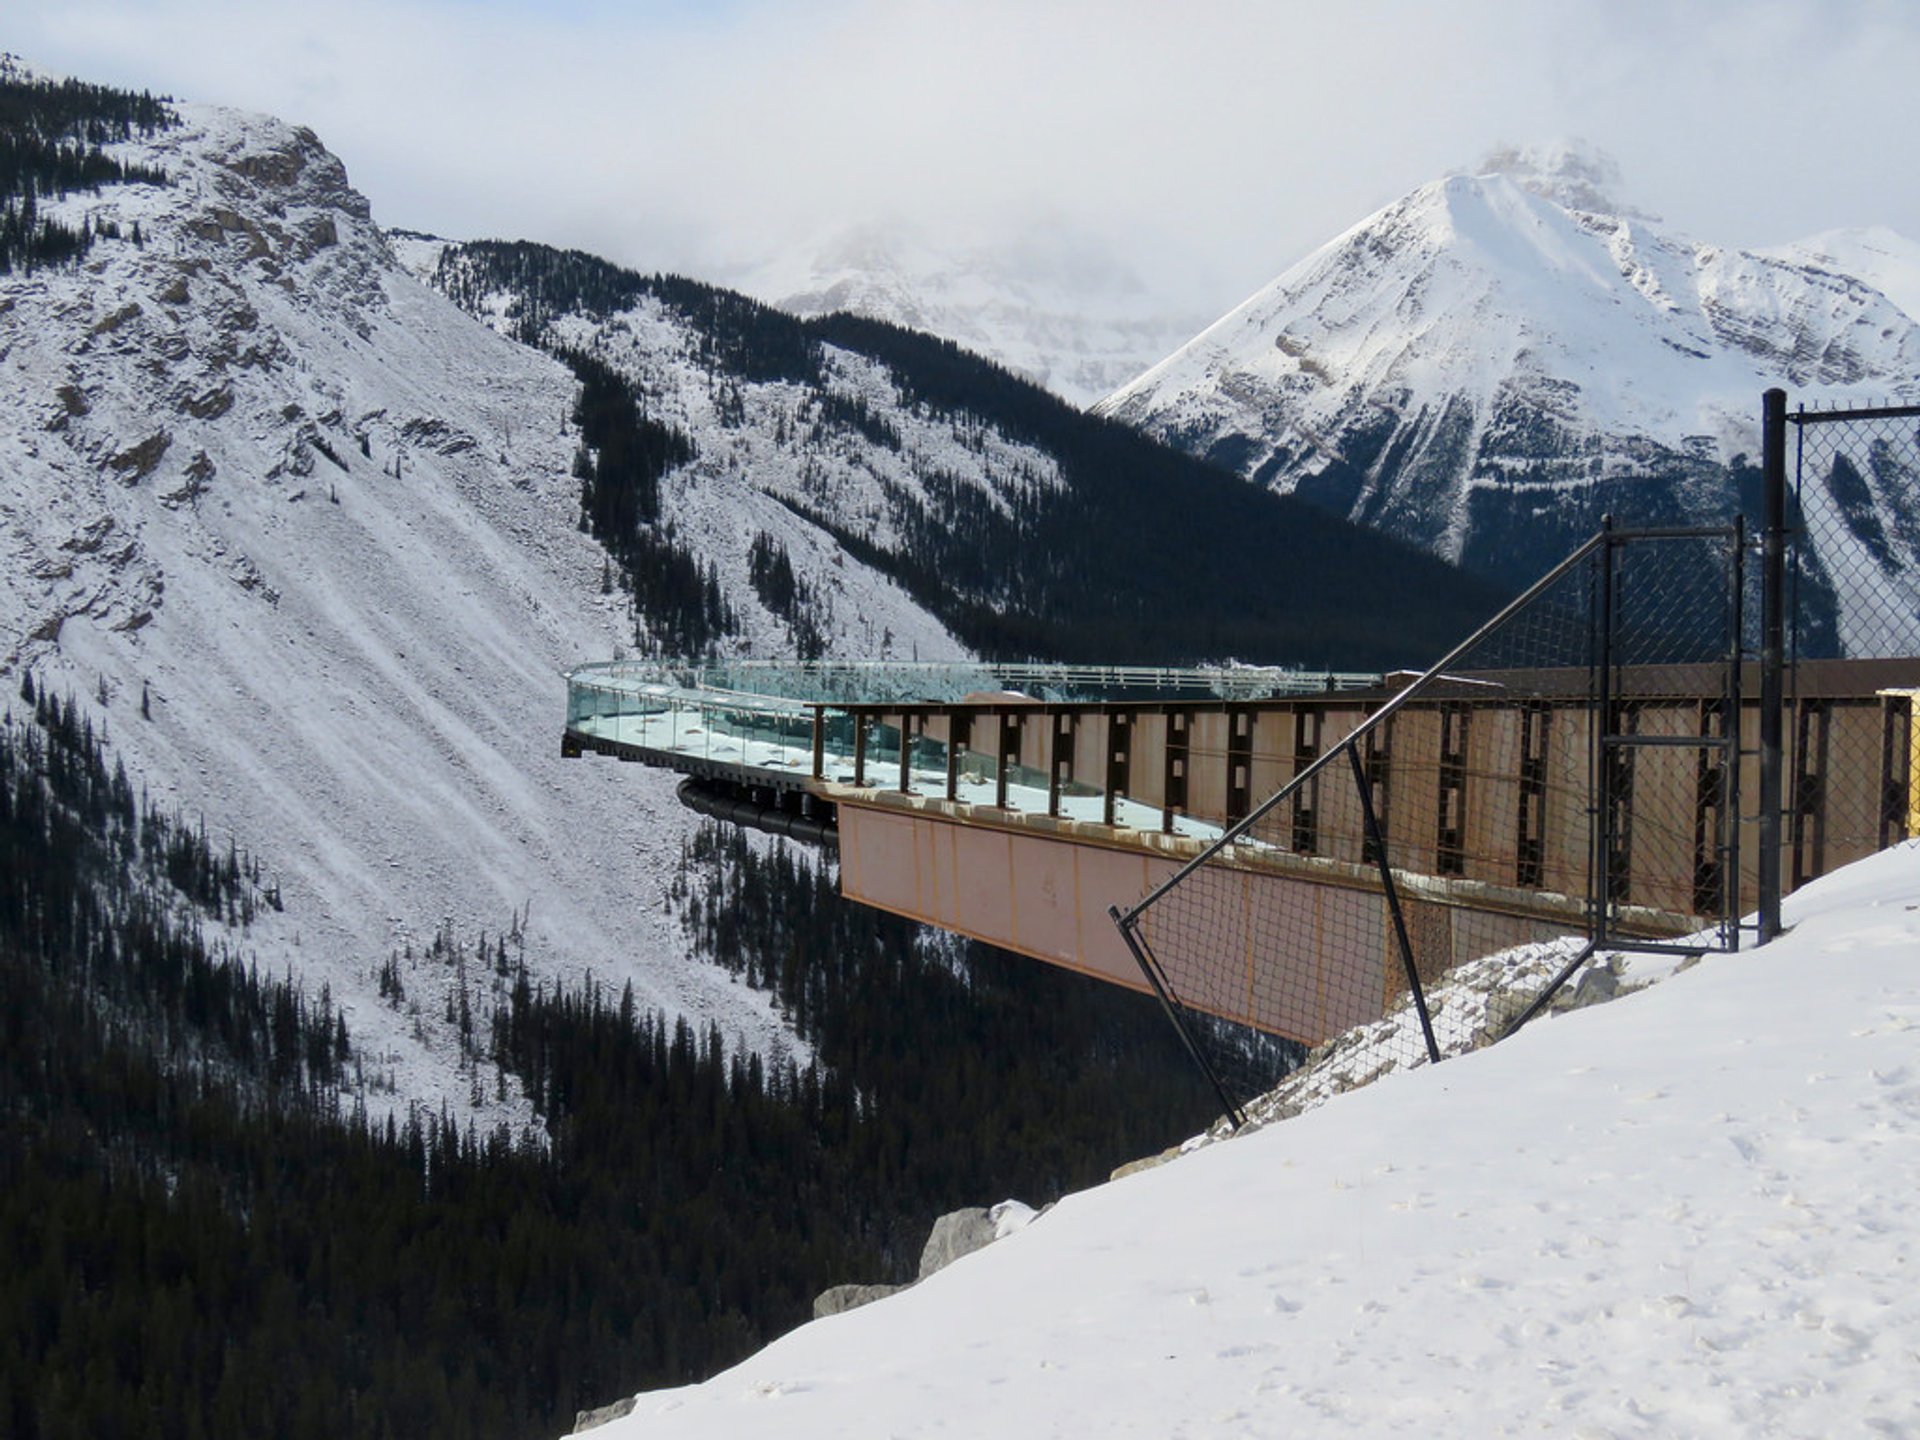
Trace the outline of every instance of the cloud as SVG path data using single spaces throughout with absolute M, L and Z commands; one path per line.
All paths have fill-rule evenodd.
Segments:
M 1177 8 L 1134 0 L 820 0 L 807 4 L 344 0 L 305 9 L 205 0 L 15 0 L 9 43 L 37 62 L 104 79 L 272 111 L 313 126 L 344 159 L 384 222 L 465 235 L 518 235 L 597 250 L 631 264 L 714 274 L 846 223 L 901 216 L 934 231 L 984 241 L 1040 225 L 1102 237 L 1172 298 L 1228 305 L 1317 244 L 1418 183 L 1472 162 L 1496 145 L 1584 135 L 1619 158 L 1626 197 L 1708 239 L 1760 244 L 1839 224 L 1887 223 L 1920 234 L 1920 199 L 1872 157 L 1914 132 L 1920 113 L 1916 12 L 1902 3 L 1657 3 L 1653 0 L 1268 2 L 1201 0 Z

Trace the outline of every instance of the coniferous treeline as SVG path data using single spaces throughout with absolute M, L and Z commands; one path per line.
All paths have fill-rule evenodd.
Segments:
M 884 366 L 902 406 L 922 419 L 945 423 L 955 441 L 985 458 L 993 435 L 1031 445 L 1055 461 L 1058 482 L 1011 461 L 987 463 L 989 488 L 952 478 L 922 458 L 914 487 L 874 474 L 888 501 L 891 537 L 883 541 L 835 519 L 827 496 L 786 502 L 864 562 L 895 579 L 967 644 L 989 658 L 1155 664 L 1233 658 L 1346 668 L 1416 664 L 1433 658 L 1500 608 L 1505 592 L 1427 554 L 1147 439 L 1124 425 L 1090 416 L 1006 370 L 947 341 L 846 313 L 803 321 L 699 282 L 636 274 L 579 253 L 489 242 L 450 249 L 441 257 L 440 283 L 470 308 L 502 289 L 520 297 L 512 306 L 523 339 L 547 344 L 551 319 L 570 312 L 605 320 L 649 295 L 674 309 L 694 328 L 698 359 L 716 375 L 716 406 L 723 423 L 744 423 L 747 382 L 779 380 L 808 387 L 797 416 L 780 418 L 777 432 L 797 447 L 804 478 L 812 451 L 845 436 L 900 452 L 900 428 L 883 409 L 827 385 L 825 346 L 859 354 Z
M 581 428 L 582 446 L 574 462 L 574 476 L 581 481 L 581 527 L 601 542 L 618 568 L 622 587 L 632 597 L 636 613 L 636 642 L 684 656 L 706 654 L 720 637 L 734 632 L 736 624 L 711 561 L 704 564 L 677 542 L 670 525 L 660 524 L 660 480 L 668 471 L 694 458 L 694 443 L 680 431 L 647 415 L 634 388 L 607 364 L 584 352 L 562 348 L 554 352 L 573 369 L 583 386 L 572 419 Z
M 167 183 L 166 173 L 152 167 L 126 164 L 107 155 L 101 147 L 178 124 L 176 115 L 162 99 L 74 81 L 30 80 L 0 68 L 0 273 L 77 260 L 102 233 L 117 239 L 117 227 L 100 232 L 89 219 L 76 228 L 44 215 L 41 203 L 75 192 L 128 182 Z
M 757 532 L 749 550 L 749 582 L 767 609 L 786 623 L 793 652 L 801 660 L 815 660 L 825 653 L 827 637 L 819 612 L 820 604 L 810 587 L 797 576 L 786 548 L 766 531 Z
M 785 380 L 815 386 L 821 381 L 819 348 L 798 319 L 735 292 L 677 275 L 642 275 L 581 251 L 561 250 L 530 242 L 476 241 L 449 248 L 440 256 L 435 283 L 466 309 L 475 310 L 492 294 L 510 294 L 509 311 L 518 338 L 531 345 L 548 346 L 547 326 L 553 319 L 572 313 L 604 319 L 629 308 L 648 295 L 674 310 L 700 333 L 699 362 L 742 380 L 761 382 Z
M 796 846 L 760 847 L 735 828 L 709 825 L 688 846 L 678 890 L 685 925 L 698 950 L 778 998 L 787 1017 L 839 1085 L 860 1096 L 858 1121 L 829 1132 L 828 1146 L 849 1156 L 849 1176 L 859 1176 L 870 1208 L 856 1219 L 861 1237 L 879 1245 L 886 1270 L 852 1279 L 908 1279 L 931 1220 L 947 1209 L 1014 1196 L 1038 1205 L 1103 1179 L 1118 1159 L 1149 1153 L 1206 1125 L 1218 1108 L 1153 1000 L 1027 958 L 935 932 L 841 898 L 832 875 Z
M 682 432 L 644 415 L 627 381 L 603 362 L 583 352 L 562 349 L 556 353 L 572 368 L 582 387 L 572 418 L 582 432 L 583 453 L 576 457 L 576 474 L 582 481 L 582 527 L 615 543 L 620 536 L 659 520 L 659 480 L 669 469 L 692 460 L 696 448 Z
M 0 728 L 0 929 L 18 959 L 84 987 L 102 1009 L 102 1024 L 136 1027 L 159 1052 L 196 1065 L 257 1069 L 270 1089 L 300 1093 L 338 1087 L 350 1048 L 344 1022 L 326 999 L 314 1005 L 291 983 L 264 979 L 222 939 L 206 940 L 199 921 L 244 930 L 261 906 L 279 907 L 278 885 L 263 886 L 259 864 L 230 842 L 223 854 L 204 831 L 139 800 L 122 764 L 108 768 L 105 745 L 71 701 L 36 692 L 27 679 L 21 697 L 34 708 L 31 724 L 7 717 Z
M 738 381 L 789 380 L 818 383 L 818 349 L 791 317 L 730 291 L 674 276 L 642 276 L 589 255 L 522 242 L 481 241 L 449 248 L 441 254 L 435 283 L 470 311 L 503 290 L 512 296 L 508 312 L 517 339 L 549 350 L 569 365 L 583 385 L 574 415 L 584 442 L 573 469 L 582 486 L 582 528 L 601 541 L 618 567 L 619 585 L 634 601 L 637 645 L 677 655 L 700 656 L 738 628 L 713 564 L 700 562 L 661 521 L 659 482 L 667 472 L 694 459 L 696 447 L 683 432 L 648 415 L 641 391 L 594 355 L 553 341 L 548 325 L 554 318 L 575 312 L 605 318 L 651 296 L 678 313 L 699 335 L 698 361 L 734 383 L 717 397 L 723 420 L 739 402 Z
M 271 895 L 253 858 L 147 806 L 83 713 L 23 684 L 33 717 L 0 729 L 0 1254 L 0 1431 L 13 1440 L 77 1437 L 553 1436 L 577 1410 L 637 1389 L 703 1378 L 806 1317 L 814 1294 L 843 1280 L 906 1279 L 936 1213 L 1013 1194 L 1039 1204 L 1205 1122 L 1210 1110 L 1151 1007 L 1020 959 L 950 951 L 897 920 L 842 903 L 828 878 L 784 846 L 763 855 L 716 831 L 690 849 L 677 892 L 697 949 L 776 993 L 816 1052 L 809 1062 L 731 1051 L 715 1031 L 636 1010 L 630 991 L 536 985 L 499 940 L 472 950 L 437 936 L 431 963 L 504 978 L 501 1003 L 470 1029 L 473 1061 L 514 1077 L 542 1115 L 543 1134 L 481 1132 L 443 1113 L 370 1118 L 346 1021 L 329 1001 L 259 975 L 201 927 L 236 927 Z M 381 971 L 382 994 L 402 1004 L 405 982 L 397 962 Z
M 1435 658 L 1498 609 L 1504 592 L 1427 554 L 1161 445 L 1125 425 L 1086 414 L 1039 387 L 945 340 L 865 317 L 839 313 L 809 321 L 810 334 L 885 364 L 906 405 L 992 428 L 1055 457 L 1061 485 L 1012 487 L 1004 510 L 992 505 L 929 509 L 898 553 L 875 558 L 974 647 L 990 657 L 1170 663 L 1228 656 L 1345 668 L 1414 663 Z M 953 582 L 975 566 L 973 584 Z
M 520 975 L 491 1038 L 496 1064 L 527 1075 L 551 1119 L 552 1142 L 467 1129 L 443 1113 L 376 1122 L 351 1104 L 354 1058 L 344 1021 L 326 998 L 312 1005 L 291 982 L 264 981 L 193 922 L 238 913 L 258 870 L 239 850 L 229 865 L 188 830 L 138 803 L 134 785 L 75 706 L 25 687 L 34 718 L 0 725 L 0 1182 L 0 1432 L 14 1440 L 88 1436 L 548 1436 L 564 1432 L 577 1408 L 641 1386 L 699 1378 L 804 1316 L 812 1294 L 862 1265 L 818 1194 L 829 1184 L 850 1195 L 844 1172 L 818 1159 L 823 1084 L 730 1055 L 715 1036 L 606 1004 L 596 991 L 543 992 Z

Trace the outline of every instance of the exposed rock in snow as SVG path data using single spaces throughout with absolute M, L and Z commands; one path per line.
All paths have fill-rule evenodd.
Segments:
M 465 985 L 483 1016 L 498 976 L 425 961 L 429 940 L 513 936 L 537 977 L 634 985 L 639 1003 L 716 1022 L 762 1049 L 795 1044 L 765 1001 L 689 957 L 661 902 L 687 823 L 664 778 L 559 761 L 563 666 L 631 644 L 625 609 L 600 593 L 604 554 L 578 527 L 572 376 L 556 361 L 496 335 L 403 271 L 335 158 L 305 129 L 213 107 L 181 106 L 182 126 L 112 148 L 122 157 L 164 169 L 172 183 L 118 185 L 44 204 L 46 214 L 119 226 L 75 266 L 0 277 L 0 473 L 0 670 L 76 696 L 159 801 L 246 845 L 282 884 L 286 913 L 262 917 L 244 940 L 264 970 L 327 986 L 347 1019 L 375 1105 L 420 1103 L 523 1124 L 526 1107 L 467 1072 L 446 1015 L 448 991 Z M 403 1004 L 378 997 L 377 968 L 409 947 Z
M 967 1207 L 937 1217 L 921 1253 L 915 1285 L 960 1259 L 1027 1227 L 1041 1212 L 1010 1198 L 991 1207 Z M 849 1284 L 831 1288 L 816 1298 L 813 1314 L 816 1319 L 858 1308 L 908 1289 L 911 1285 Z

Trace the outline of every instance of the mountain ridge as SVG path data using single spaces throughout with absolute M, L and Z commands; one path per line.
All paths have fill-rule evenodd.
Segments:
M 1094 417 L 950 341 L 844 313 L 803 321 L 699 282 L 641 275 L 589 258 L 525 243 L 473 242 L 432 255 L 434 280 L 497 328 L 554 349 L 591 354 L 626 377 L 649 416 L 694 437 L 698 455 L 660 482 L 664 523 L 716 555 L 746 538 L 728 516 L 753 512 L 758 530 L 807 558 L 816 603 L 834 611 L 841 578 L 819 564 L 820 545 L 890 579 L 964 645 L 993 657 L 1164 664 L 1223 657 L 1337 667 L 1439 649 L 1498 605 L 1499 596 L 1397 543 L 1375 550 L 1373 537 L 1294 503 L 1253 496 L 1227 476 Z M 716 381 L 683 360 L 710 355 L 727 373 Z M 904 647 L 891 622 L 880 639 L 896 656 Z M 769 500 L 788 512 L 779 524 L 767 514 Z
M 835 232 L 815 244 L 725 275 L 729 284 L 804 319 L 844 312 L 940 336 L 1032 380 L 1082 409 L 1117 387 L 1196 330 L 1207 317 L 1166 306 L 1094 239 L 1040 226 L 1017 239 L 975 244 L 901 225 L 870 223 Z
M 664 781 L 635 774 L 633 788 L 658 793 L 657 820 L 638 820 L 621 797 L 582 786 L 548 741 L 562 708 L 561 667 L 632 642 L 623 611 L 598 593 L 604 553 L 580 531 L 568 420 L 577 384 L 559 363 L 496 337 L 400 271 L 342 167 L 307 130 L 217 107 L 180 105 L 181 127 L 123 148 L 167 169 L 172 180 L 68 197 L 50 210 L 143 237 L 98 241 L 79 270 L 47 268 L 4 281 L 15 420 L 0 433 L 0 462 L 11 481 L 3 532 L 14 561 L 0 590 L 12 637 L 5 667 L 79 697 L 161 799 L 239 833 L 280 875 L 288 905 L 249 932 L 261 964 L 330 984 L 391 1096 L 464 1106 L 469 1090 L 434 1005 L 415 1017 L 378 1003 L 373 977 L 388 955 L 442 931 L 502 933 L 523 913 L 534 954 L 572 977 L 584 968 L 627 979 L 668 1012 L 721 1015 L 765 1046 L 792 1044 L 766 1005 L 684 959 L 671 923 L 643 897 L 664 884 L 677 814 Z M 580 828 L 620 840 L 611 849 L 579 846 Z
M 3 672 L 76 698 L 163 803 L 236 835 L 273 870 L 287 908 L 258 918 L 247 939 L 263 968 L 330 986 L 390 1107 L 418 1103 L 529 1123 L 524 1097 L 477 1092 L 463 1073 L 452 991 L 388 1003 L 378 977 L 395 955 L 514 930 L 538 976 L 571 984 L 591 977 L 769 1054 L 805 1052 L 770 1000 L 690 956 L 665 898 L 692 822 L 656 772 L 623 768 L 616 786 L 558 758 L 563 669 L 582 660 L 664 648 L 696 632 L 726 653 L 957 658 L 973 648 L 1125 658 L 1285 657 L 1287 625 L 1335 649 L 1351 636 L 1403 664 L 1498 598 L 1412 552 L 1264 498 L 941 343 L 847 319 L 803 322 L 697 281 L 635 277 L 584 256 L 572 285 L 616 283 L 624 299 L 596 314 L 569 302 L 541 319 L 552 353 L 526 344 L 526 296 L 492 284 L 453 302 L 418 277 L 439 270 L 446 242 L 380 230 L 342 165 L 309 130 L 218 106 L 178 104 L 178 126 L 111 142 L 110 153 L 165 175 L 44 200 L 44 214 L 93 238 L 80 261 L 0 276 L 0 360 L 13 385 L 0 438 Z M 1416 624 L 1382 632 L 1375 608 L 1328 603 L 1328 565 L 1401 571 L 1424 598 Z M 1229 543 L 1269 543 L 1286 563 L 1249 586 L 1199 584 L 1206 516 Z M 633 425 L 681 436 L 643 476 L 615 453 Z M 621 376 L 604 412 L 583 404 L 592 365 Z M 628 510 L 598 502 L 625 484 L 655 487 Z M 1175 622 L 1194 603 L 1213 607 L 1190 634 Z M 685 596 L 641 584 L 671 570 Z M 1125 563 L 1100 567 L 1109 537 Z
M 1690 242 L 1647 218 L 1560 205 L 1517 166 L 1430 182 L 1336 236 L 1168 358 L 1094 407 L 1271 486 L 1516 584 L 1543 570 L 1611 512 L 1625 520 L 1708 521 L 1738 508 L 1744 469 L 1757 458 L 1759 393 L 1787 384 L 1815 401 L 1920 399 L 1920 332 L 1905 311 L 1864 280 L 1794 258 Z M 1605 198 L 1590 182 L 1582 197 Z

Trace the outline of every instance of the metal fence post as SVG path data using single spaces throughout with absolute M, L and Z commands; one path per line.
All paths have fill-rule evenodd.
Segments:
M 1614 896 L 1612 888 L 1615 813 L 1611 740 L 1615 721 L 1613 655 L 1616 548 L 1612 514 L 1602 515 L 1593 617 L 1593 668 L 1590 680 L 1591 736 L 1589 894 L 1588 899 L 1589 937 L 1596 948 L 1606 940 Z
M 1781 827 L 1783 792 L 1783 716 L 1785 643 L 1786 451 L 1787 395 L 1782 388 L 1770 388 L 1763 395 L 1763 505 L 1762 594 L 1763 623 L 1760 686 L 1760 752 L 1757 881 L 1759 940 L 1763 945 L 1781 932 Z

